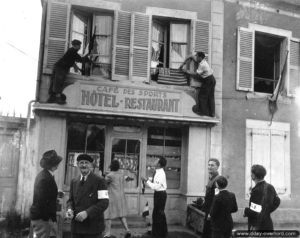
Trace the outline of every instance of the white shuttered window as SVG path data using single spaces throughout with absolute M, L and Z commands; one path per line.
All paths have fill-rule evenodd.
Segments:
M 265 178 L 266 181 L 274 186 L 278 194 L 282 197 L 289 198 L 290 196 L 290 154 L 289 150 L 290 138 L 290 131 L 289 124 L 283 123 L 273 122 L 271 126 L 269 126 L 269 122 L 253 120 L 247 120 L 246 125 L 246 175 L 246 197 L 249 197 L 249 189 L 255 185 L 251 179 L 251 166 L 255 164 L 263 165 L 267 169 L 267 174 Z

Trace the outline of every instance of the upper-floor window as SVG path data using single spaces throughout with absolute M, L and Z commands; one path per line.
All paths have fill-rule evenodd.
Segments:
M 238 30 L 237 71 L 237 89 L 240 90 L 255 92 L 272 94 L 274 91 L 278 83 L 280 78 L 283 80 L 285 89 L 289 95 L 294 94 L 295 86 L 299 86 L 300 82 L 300 59 L 299 44 L 299 40 L 292 37 L 292 33 L 286 30 L 253 24 L 249 24 L 249 28 L 244 28 L 240 27 Z
M 197 51 L 202 51 L 209 55 L 210 51 L 210 22 L 208 22 L 197 19 L 197 13 L 193 12 L 161 8 L 158 12 L 156 8 L 147 7 L 146 13 L 120 11 L 120 3 L 115 3 L 104 1 L 100 4 L 88 0 L 81 4 L 85 6 L 76 5 L 55 0 L 50 0 L 48 7 L 45 50 L 44 61 L 44 73 L 51 73 L 55 62 L 65 53 L 70 42 L 75 38 L 82 41 L 82 48 L 79 53 L 83 55 L 89 53 L 92 60 L 91 64 L 84 63 L 78 66 L 82 68 L 81 74 L 88 76 L 93 76 L 93 79 L 104 78 L 115 80 L 128 80 L 144 82 L 150 80 L 152 70 L 165 77 L 160 79 L 162 83 L 167 82 L 170 78 L 174 81 L 170 84 L 181 84 L 181 79 L 177 72 L 173 74 L 172 70 L 177 69 L 183 61 L 188 55 Z
M 82 43 L 82 47 L 78 53 L 82 55 L 90 54 L 90 58 L 92 63 L 84 63 L 86 64 L 77 63 L 82 70 L 80 74 L 89 76 L 90 75 L 100 75 L 105 78 L 111 78 L 112 45 L 113 19 L 113 15 L 106 12 L 94 12 L 82 11 L 74 9 L 71 14 L 71 41 L 78 38 Z M 74 73 L 74 72 L 71 68 L 71 72 Z

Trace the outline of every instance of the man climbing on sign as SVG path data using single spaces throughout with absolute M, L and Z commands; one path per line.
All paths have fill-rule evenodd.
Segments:
M 197 100 L 196 105 L 192 107 L 193 112 L 201 116 L 206 116 L 215 117 L 215 107 L 214 92 L 216 81 L 213 75 L 213 71 L 205 59 L 205 54 L 202 52 L 197 52 L 196 54 L 188 57 L 184 61 L 179 68 L 181 70 L 186 73 L 189 77 L 193 77 L 197 81 L 201 82 L 201 86 L 196 89 L 198 91 L 197 95 Z M 191 70 L 183 69 L 183 67 L 186 63 L 193 61 L 199 64 L 198 68 L 197 68 L 196 72 L 192 72 Z
M 75 62 L 82 62 L 86 60 L 88 60 L 87 56 L 83 57 L 81 57 L 78 53 L 81 47 L 82 42 L 76 39 L 72 41 L 72 45 L 63 56 L 63 57 L 58 60 L 55 64 L 53 70 L 53 72 L 51 78 L 50 86 L 48 92 L 50 96 L 47 102 L 50 103 L 66 104 L 66 97 L 62 92 L 64 88 L 65 79 L 71 67 L 73 67 L 76 73 L 80 69 L 76 64 Z

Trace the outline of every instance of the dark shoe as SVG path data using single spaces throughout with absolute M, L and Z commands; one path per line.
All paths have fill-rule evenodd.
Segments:
M 124 237 L 125 238 L 130 238 L 131 237 L 131 233 L 129 232 L 127 232 Z
M 60 104 L 61 105 L 66 104 L 66 96 L 64 94 L 60 94 L 60 95 L 55 97 L 55 103 Z
M 192 111 L 200 116 L 205 116 L 201 113 L 200 112 L 197 105 L 195 105 L 192 107 Z
M 55 103 L 56 97 L 53 95 L 52 95 L 48 98 L 47 103 Z

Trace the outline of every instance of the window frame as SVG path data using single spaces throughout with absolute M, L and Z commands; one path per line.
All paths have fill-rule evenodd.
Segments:
M 273 35 L 285 38 L 287 39 L 287 44 L 286 46 L 288 51 L 290 52 L 290 42 L 292 38 L 292 32 L 287 30 L 251 23 L 249 23 L 248 28 L 242 27 L 238 27 L 237 50 L 237 73 L 236 86 L 236 90 L 241 91 L 253 92 L 258 95 L 270 95 L 269 93 L 255 92 L 254 89 L 254 77 L 255 79 L 254 73 L 255 65 L 254 67 L 255 57 L 255 32 L 259 32 L 265 34 Z M 242 62 L 251 62 L 251 78 L 249 84 L 251 85 L 246 85 L 248 78 L 244 83 L 240 77 L 243 72 L 240 67 Z M 251 55 L 247 57 L 241 54 L 246 53 L 241 50 L 242 41 L 241 38 L 245 39 L 245 35 L 242 33 L 248 33 L 248 39 L 251 43 L 247 46 L 251 48 L 251 52 L 247 52 Z M 290 54 L 288 54 L 287 62 L 286 67 L 286 74 L 285 76 L 287 80 L 285 82 L 287 90 L 289 87 L 290 79 L 289 75 L 290 71 Z M 250 35 L 252 35 L 250 40 Z
M 247 201 L 250 197 L 249 188 L 253 185 L 253 181 L 251 179 L 252 153 L 253 155 L 252 141 L 253 143 L 252 135 L 252 131 L 256 129 L 268 130 L 272 137 L 272 132 L 279 131 L 283 133 L 285 137 L 284 146 L 283 151 L 284 149 L 284 174 L 287 176 L 283 176 L 285 184 L 286 190 L 284 194 L 278 194 L 282 199 L 287 200 L 291 200 L 291 180 L 290 157 L 290 124 L 288 123 L 276 122 L 272 122 L 272 125 L 270 127 L 269 121 L 265 121 L 249 119 L 246 119 L 246 145 L 245 168 L 245 198 Z M 270 162 L 270 166 L 272 166 L 271 159 L 271 155 L 269 155 L 268 161 Z M 266 168 L 268 173 L 270 174 L 270 169 Z M 272 184 L 272 180 L 270 183 L 276 188 L 276 184 Z

